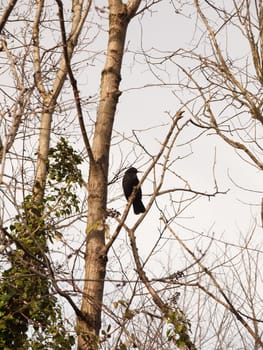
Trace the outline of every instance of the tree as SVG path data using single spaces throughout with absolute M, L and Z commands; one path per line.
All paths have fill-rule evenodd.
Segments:
M 222 155 L 255 178 L 262 169 L 261 66 L 262 2 L 232 1 L 225 5 L 209 1 L 171 2 L 128 0 L 109 0 L 108 4 L 73 0 L 72 4 L 43 0 L 18 7 L 15 1 L 3 3 L 0 22 L 2 43 L 0 71 L 8 86 L 1 86 L 1 228 L 1 252 L 2 270 L 0 306 L 0 343 L 2 347 L 22 349 L 70 349 L 76 340 L 78 349 L 200 349 L 262 348 L 262 299 L 260 295 L 262 244 L 257 242 L 258 224 L 254 217 L 248 229 L 240 218 L 242 237 L 238 240 L 221 233 L 218 222 L 226 232 L 230 231 L 225 218 L 221 221 L 218 211 L 236 188 L 252 195 L 258 188 L 251 182 L 240 185 L 229 169 L 229 178 L 224 179 Z M 133 164 L 144 169 L 140 177 L 146 212 L 136 218 L 129 213 L 133 197 L 129 200 L 124 210 L 120 200 L 120 180 L 127 168 Z M 171 17 L 175 26 L 189 25 L 195 35 L 189 46 L 174 50 L 173 41 L 169 37 L 169 50 L 163 49 L 160 42 L 147 48 L 147 26 L 159 16 L 163 25 L 149 27 L 155 40 Z M 248 43 L 246 52 L 239 55 L 231 48 L 236 39 Z M 161 108 L 162 120 L 154 129 L 157 108 Z M 134 35 L 140 27 L 142 31 L 139 46 Z M 214 229 L 209 228 L 211 215 L 217 220 Z M 259 202 L 260 191 L 251 198 Z M 121 130 L 121 118 L 127 125 Z M 167 98 L 168 88 L 173 98 Z M 100 69 L 101 73 L 100 88 L 98 80 Z M 197 175 L 203 169 L 203 178 Z
M 96 348 L 96 337 L 99 333 L 101 325 L 101 313 L 104 282 L 107 258 L 104 252 L 106 223 L 105 225 L 107 202 L 107 189 L 110 145 L 115 113 L 120 93 L 119 86 L 121 78 L 120 74 L 124 49 L 127 26 L 136 12 L 141 1 L 129 1 L 126 5 L 119 1 L 109 1 L 109 34 L 106 63 L 101 78 L 101 84 L 100 99 L 94 132 L 93 141 L 92 154 L 90 158 L 88 184 L 88 213 L 87 238 L 85 268 L 85 274 L 84 295 L 81 310 L 83 314 L 90 318 L 88 323 L 85 319 L 79 318 L 78 322 L 79 342 L 79 349 Z
M 46 222 L 48 204 L 53 198 L 46 198 L 45 193 L 48 170 L 52 120 L 57 101 L 67 75 L 67 65 L 71 58 L 79 36 L 89 11 L 90 2 L 84 3 L 73 2 L 72 7 L 73 13 L 70 32 L 66 44 L 66 56 L 53 49 L 52 53 L 57 61 L 57 66 L 51 66 L 43 60 L 46 51 L 42 52 L 41 37 L 45 32 L 42 25 L 45 12 L 44 1 L 38 1 L 36 8 L 34 20 L 30 26 L 31 36 L 27 37 L 26 28 L 22 28 L 25 41 L 21 51 L 14 46 L 8 47 L 6 38 L 10 32 L 7 23 L 2 41 L 2 46 L 12 71 L 15 85 L 14 95 L 18 97 L 11 109 L 14 115 L 13 122 L 10 127 L 2 151 L 2 170 L 4 172 L 5 156 L 18 136 L 19 128 L 30 114 L 34 114 L 35 102 L 29 101 L 30 97 L 34 94 L 40 106 L 36 112 L 40 114 L 39 139 L 32 194 L 25 197 L 22 207 L 22 212 L 17 216 L 17 220 L 10 227 L 11 233 L 2 227 L 2 232 L 8 239 L 7 247 L 14 243 L 17 248 L 7 253 L 8 261 L 12 266 L 3 273 L 1 313 L 2 317 L 1 328 L 1 343 L 3 347 L 25 348 L 29 346 L 47 349 L 49 342 L 43 342 L 43 334 L 52 339 L 51 344 L 57 348 L 69 348 L 72 343 L 71 337 L 64 337 L 65 330 L 60 317 L 60 308 L 56 308 L 56 299 L 50 291 L 50 281 L 53 277 L 52 266 L 47 255 L 48 251 L 48 240 L 53 238 L 54 234 Z M 62 195 L 69 197 L 70 183 L 76 179 L 65 180 L 65 173 L 71 170 L 65 163 L 70 150 L 65 142 L 62 146 L 64 154 L 63 162 L 59 163 L 67 170 L 60 169 L 61 174 L 58 182 L 66 181 L 67 185 Z M 3 28 L 15 6 L 16 2 L 10 2 L 3 14 L 1 22 L 1 29 Z M 36 333 L 36 338 L 32 343 L 28 341 L 28 333 L 30 324 Z M 24 6 L 20 14 L 25 22 L 31 8 Z M 28 74 L 28 68 L 32 64 L 34 76 Z M 32 60 L 27 58 L 28 52 L 32 53 Z M 14 282 L 18 275 L 19 279 L 14 289 Z M 58 1 L 58 6 L 61 10 L 62 3 Z M 64 199 L 64 211 L 67 204 Z M 68 211 L 71 212 L 71 208 L 68 204 Z M 58 216 L 63 216 L 62 210 Z M 12 96 L 6 93 L 7 98 Z M 55 173 L 59 170 L 55 167 Z M 72 163 L 75 158 L 71 157 Z M 24 191 L 28 191 L 25 186 Z

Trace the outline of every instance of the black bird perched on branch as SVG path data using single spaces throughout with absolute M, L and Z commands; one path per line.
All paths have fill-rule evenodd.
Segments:
M 139 181 L 137 177 L 137 169 L 133 167 L 131 167 L 125 172 L 122 183 L 125 196 L 127 200 L 128 200 L 133 191 L 134 187 L 138 185 Z M 135 214 L 139 214 L 145 212 L 145 208 L 141 200 L 142 196 L 142 193 L 141 188 L 138 188 L 135 197 L 133 201 L 133 206 L 134 212 Z

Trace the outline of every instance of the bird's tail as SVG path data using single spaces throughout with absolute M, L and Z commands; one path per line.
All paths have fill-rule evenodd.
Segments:
M 134 202 L 133 205 L 134 212 L 135 214 L 139 214 L 145 212 L 145 208 L 144 205 L 141 200 L 138 200 Z

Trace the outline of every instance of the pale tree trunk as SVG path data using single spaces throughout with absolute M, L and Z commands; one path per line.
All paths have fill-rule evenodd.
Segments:
M 66 43 L 67 57 L 62 56 L 56 76 L 51 90 L 47 91 L 44 86 L 44 83 L 42 79 L 40 54 L 39 31 L 39 26 L 41 22 L 41 16 L 44 5 L 44 1 L 40 0 L 38 6 L 34 22 L 33 31 L 34 55 L 34 68 L 35 82 L 43 102 L 43 108 L 41 116 L 39 141 L 35 179 L 33 189 L 34 199 L 39 202 L 43 199 L 45 187 L 47 171 L 47 165 L 52 123 L 52 118 L 56 104 L 57 99 L 60 93 L 67 75 L 67 68 L 70 64 L 70 61 L 80 33 L 90 9 L 91 0 L 86 0 L 86 6 L 84 7 L 85 1 L 73 0 L 72 3 L 72 10 L 73 14 L 71 30 L 69 36 L 69 38 Z M 61 1 L 57 0 L 58 7 L 63 13 L 63 5 Z M 59 20 L 63 20 L 61 16 Z
M 85 279 L 81 311 L 89 322 L 79 319 L 78 320 L 77 330 L 79 334 L 78 341 L 78 350 L 96 349 L 98 346 L 98 337 L 101 325 L 101 316 L 104 284 L 104 280 L 106 269 L 107 258 L 104 254 L 105 238 L 105 226 L 107 195 L 107 186 L 109 155 L 112 131 L 116 108 L 120 94 L 119 87 L 121 78 L 120 74 L 126 34 L 128 24 L 138 8 L 140 1 L 130 1 L 124 5 L 121 0 L 109 0 L 109 34 L 106 63 L 101 78 L 101 85 L 100 100 L 94 134 L 93 144 L 92 148 L 93 154 L 93 158 L 90 162 L 88 185 L 88 220 L 86 233 L 87 237 L 85 264 Z

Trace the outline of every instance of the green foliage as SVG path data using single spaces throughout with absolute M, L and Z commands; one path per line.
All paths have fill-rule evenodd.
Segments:
M 194 345 L 191 341 L 189 335 L 191 331 L 191 323 L 179 309 L 177 309 L 169 314 L 169 317 L 167 321 L 168 325 L 168 328 L 166 332 L 166 335 L 169 341 L 173 341 L 179 348 L 184 348 L 190 350 L 196 350 L 195 346 Z
M 55 148 L 50 148 L 49 153 L 48 171 L 50 179 L 55 180 L 60 183 L 64 182 L 68 184 L 69 183 L 77 183 L 82 186 L 83 182 L 81 175 L 81 171 L 76 167 L 81 164 L 83 160 L 81 156 L 76 152 L 74 150 L 62 136 L 60 140 L 57 144 Z
M 35 217 L 35 225 L 32 217 L 30 220 L 30 226 L 24 225 L 17 223 L 13 225 L 11 233 L 16 243 L 16 248 L 11 251 L 9 255 L 9 262 L 11 266 L 3 272 L 0 287 L 0 348 L 13 349 L 70 349 L 73 342 L 72 337 L 68 336 L 64 327 L 61 321 L 61 315 L 60 308 L 56 305 L 57 301 L 56 297 L 51 293 L 51 284 L 48 278 L 48 272 L 49 272 L 46 255 L 47 247 L 44 243 L 44 231 L 42 222 Z M 63 346 L 60 339 L 63 334 Z
M 80 211 L 80 202 L 76 193 L 79 187 L 83 185 L 83 180 L 81 175 L 81 171 L 77 168 L 82 162 L 83 160 L 80 155 L 76 153 L 72 147 L 67 142 L 63 137 L 57 144 L 56 148 L 51 148 L 49 152 L 49 159 L 47 167 L 48 169 L 48 188 L 46 192 L 45 201 L 46 211 L 50 213 L 53 217 L 58 218 L 66 217 Z
M 57 218 L 66 217 L 74 212 L 79 211 L 79 201 L 74 191 L 83 183 L 80 172 L 77 166 L 81 163 L 82 159 L 62 137 L 55 148 L 51 148 L 48 166 L 48 182 L 49 188 L 45 197 L 41 201 L 37 201 L 30 195 L 26 197 L 22 205 L 21 214 L 15 218 L 9 229 L 8 235 L 12 245 L 7 257 L 9 266 L 2 274 L 2 279 L 0 285 L 0 349 L 33 350 L 43 350 L 50 349 L 55 350 L 70 349 L 74 343 L 74 339 L 66 330 L 62 319 L 61 310 L 57 303 L 57 299 L 53 293 L 51 280 L 52 274 L 48 256 L 48 241 L 52 239 L 55 233 L 55 225 L 50 223 L 50 217 Z

